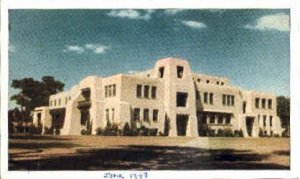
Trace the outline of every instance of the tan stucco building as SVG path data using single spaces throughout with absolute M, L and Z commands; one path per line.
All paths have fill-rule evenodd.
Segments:
M 143 126 L 156 131 L 157 135 L 165 132 L 167 124 L 169 129 L 167 136 L 199 136 L 204 125 L 216 132 L 220 129 L 225 129 L 238 130 L 243 132 L 244 136 L 249 136 L 258 137 L 259 131 L 266 135 L 281 135 L 282 131 L 279 117 L 276 112 L 276 96 L 271 94 L 251 91 L 245 91 L 241 89 L 230 85 L 228 79 L 224 78 L 193 73 L 187 61 L 173 58 L 167 58 L 156 61 L 154 69 L 134 74 L 119 74 L 104 78 L 95 76 L 90 76 L 84 79 L 69 91 L 50 96 L 49 102 L 49 106 L 39 107 L 35 109 L 33 117 L 33 122 L 35 126 L 41 126 L 44 134 L 47 129 L 59 135 L 81 135 L 81 131 L 91 127 L 92 134 L 96 134 L 97 130 L 106 126 L 108 121 L 112 124 L 118 124 L 121 128 L 127 123 L 134 127 L 139 128 Z

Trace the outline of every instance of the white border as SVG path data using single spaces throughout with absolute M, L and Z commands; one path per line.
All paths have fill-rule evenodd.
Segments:
M 49 178 L 49 179 L 66 177 L 67 178 L 95 178 L 103 178 L 103 172 L 87 171 L 47 172 L 14 172 L 8 171 L 7 152 L 7 134 L 8 130 L 7 126 L 8 94 L 8 9 L 103 9 L 126 8 L 151 9 L 178 8 L 185 8 L 189 9 L 202 8 L 228 8 L 232 9 L 239 8 L 290 8 L 291 12 L 291 77 L 290 81 L 291 87 L 291 143 L 291 170 L 277 171 L 279 170 L 264 170 L 260 171 L 256 170 L 216 170 L 194 171 L 150 171 L 149 178 L 204 178 L 296 178 L 300 177 L 300 172 L 299 168 L 300 164 L 300 149 L 299 145 L 300 139 L 300 79 L 300 54 L 299 56 L 300 46 L 299 23 L 300 11 L 299 7 L 300 3 L 296 0 L 210 0 L 200 1 L 194 0 L 190 1 L 178 0 L 99 0 L 78 0 L 74 1 L 66 0 L 63 3 L 63 0 L 2 0 L 1 9 L 1 124 L 2 128 L 1 133 L 1 177 L 6 178 Z M 131 171 L 121 171 L 124 175 L 128 176 Z

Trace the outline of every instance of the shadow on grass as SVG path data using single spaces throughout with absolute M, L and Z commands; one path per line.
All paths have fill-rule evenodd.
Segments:
M 42 143 L 36 142 L 38 143 L 30 142 L 9 142 L 9 148 L 12 149 L 39 149 L 56 148 L 67 148 L 78 147 L 82 145 L 73 144 L 71 143 L 67 143 L 53 142 L 51 141 L 47 143 Z
M 286 150 L 278 150 L 271 153 L 273 153 L 273 154 L 285 156 L 290 156 L 290 151 Z
M 55 136 L 51 135 L 48 136 L 44 135 L 31 135 L 17 134 L 13 134 L 15 135 L 11 135 L 10 134 L 9 139 L 27 140 L 72 140 L 68 138 L 63 138 L 59 136 Z
M 121 148 L 111 149 L 78 149 L 78 154 L 71 156 L 59 157 L 36 160 L 30 160 L 16 161 L 10 160 L 9 170 L 18 170 L 22 169 L 29 170 L 117 170 L 115 169 L 122 170 L 196 170 L 227 169 L 289 169 L 289 167 L 271 163 L 260 163 L 260 161 L 267 159 L 270 155 L 254 153 L 248 150 L 213 150 L 188 147 L 180 147 L 174 146 L 170 147 L 162 146 L 133 146 L 121 146 Z

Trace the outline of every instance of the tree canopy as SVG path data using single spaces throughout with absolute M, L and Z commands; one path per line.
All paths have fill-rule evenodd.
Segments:
M 287 131 L 285 132 L 289 133 L 290 125 L 290 98 L 284 97 L 285 96 L 281 96 L 277 97 L 277 113 L 281 120 L 281 124 Z
M 12 88 L 19 89 L 19 93 L 15 94 L 16 95 L 11 96 L 10 100 L 16 101 L 16 104 L 20 105 L 20 106 L 25 108 L 25 111 L 28 115 L 35 107 L 48 105 L 49 96 L 57 93 L 63 91 L 64 85 L 61 81 L 55 80 L 54 77 L 50 76 L 44 76 L 41 81 L 35 80 L 32 78 L 26 78 L 19 80 L 13 80 L 11 86 Z

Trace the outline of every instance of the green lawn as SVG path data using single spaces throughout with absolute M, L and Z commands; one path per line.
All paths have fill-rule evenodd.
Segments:
M 192 169 L 196 170 L 207 169 L 289 169 L 290 143 L 289 138 L 213 138 L 179 137 L 114 137 L 92 136 L 11 136 L 9 140 L 9 170 L 112 170 L 116 169 L 123 170 L 135 169 L 140 170 L 187 170 Z

